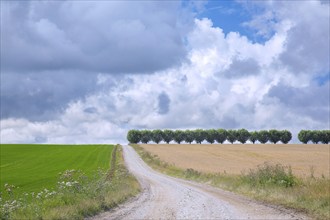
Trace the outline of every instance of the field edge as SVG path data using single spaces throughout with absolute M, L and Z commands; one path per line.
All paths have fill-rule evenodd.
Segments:
M 124 162 L 122 146 L 116 145 L 114 150 L 110 161 L 111 165 L 109 169 L 105 173 L 101 174 L 100 178 L 88 185 L 82 186 L 87 190 L 82 193 L 75 190 L 67 191 L 64 193 L 55 195 L 54 197 L 48 198 L 41 198 L 43 201 L 36 201 L 21 205 L 13 208 L 11 213 L 5 216 L 5 212 L 8 211 L 8 205 L 14 201 L 9 201 L 6 206 L 5 201 L 1 200 L 1 212 L 0 219 L 80 219 L 89 218 L 103 212 L 108 211 L 131 198 L 135 196 L 141 191 L 139 183 L 134 176 L 130 174 L 125 165 Z M 15 197 L 15 201 L 21 201 L 21 200 Z
M 268 204 L 279 206 L 301 212 L 306 214 L 312 218 L 319 219 L 330 218 L 330 192 L 330 179 L 298 179 L 299 185 L 292 188 L 287 188 L 270 186 L 256 187 L 250 183 L 242 181 L 242 175 L 226 174 L 203 173 L 192 169 L 184 169 L 168 163 L 166 161 L 162 161 L 157 155 L 153 155 L 145 149 L 137 144 L 130 144 L 134 149 L 147 164 L 154 169 L 162 173 L 175 177 L 198 182 L 210 185 L 219 188 L 243 195 L 261 202 Z M 322 194 L 322 200 L 320 204 L 312 198 L 308 197 L 308 190 L 311 190 L 313 194 Z M 296 195 L 302 194 L 307 195 L 302 198 L 297 198 Z M 294 193 L 290 194 L 293 188 Z M 321 206 L 323 210 L 319 210 Z M 300 201 L 301 199 L 307 201 Z

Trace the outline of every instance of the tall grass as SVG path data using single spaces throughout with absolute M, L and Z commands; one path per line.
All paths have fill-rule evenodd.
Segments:
M 0 219 L 83 219 L 86 217 L 92 216 L 102 211 L 108 210 L 130 197 L 135 195 L 139 192 L 140 188 L 139 184 L 135 178 L 131 175 L 123 164 L 122 149 L 118 146 L 117 151 L 114 151 L 112 161 L 116 162 L 111 164 L 111 169 L 113 173 L 109 176 L 109 170 L 103 169 L 99 169 L 91 178 L 78 170 L 68 170 L 60 174 L 58 180 L 56 188 L 52 191 L 45 189 L 36 193 L 28 193 L 15 195 L 15 187 L 11 185 L 7 185 L 4 192 L 8 194 L 7 199 L 0 201 Z
M 247 182 L 255 186 L 263 187 L 264 186 L 271 185 L 287 187 L 291 187 L 298 184 L 298 180 L 292 173 L 291 167 L 287 167 L 283 166 L 280 164 L 275 164 L 275 165 L 267 163 L 263 164 L 258 166 L 255 170 L 251 169 L 246 175 L 242 175 L 242 181 Z
M 232 175 L 224 173 L 204 173 L 191 169 L 183 169 L 163 161 L 157 156 L 151 154 L 138 145 L 130 145 L 135 149 L 145 162 L 153 168 L 159 171 L 172 176 L 204 183 L 227 190 L 241 194 L 265 202 L 283 206 L 288 208 L 292 208 L 305 213 L 313 218 L 320 219 L 330 219 L 330 179 L 324 177 L 320 178 L 315 178 L 311 172 L 310 178 L 303 179 L 295 176 L 292 172 L 290 167 L 283 166 L 279 164 L 273 164 L 267 163 L 260 165 L 254 169 L 240 175 Z

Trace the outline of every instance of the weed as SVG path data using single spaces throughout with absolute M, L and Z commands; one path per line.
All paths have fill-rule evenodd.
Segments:
M 187 178 L 197 177 L 201 175 L 201 173 L 191 168 L 187 169 L 184 171 L 184 176 Z
M 264 163 L 263 165 L 260 165 L 254 170 L 251 169 L 247 175 L 242 175 L 243 182 L 244 181 L 248 181 L 251 185 L 255 186 L 260 185 L 260 186 L 273 185 L 288 187 L 291 187 L 297 184 L 297 179 L 292 173 L 291 167 L 287 167 L 280 164 L 273 165 L 268 163 Z

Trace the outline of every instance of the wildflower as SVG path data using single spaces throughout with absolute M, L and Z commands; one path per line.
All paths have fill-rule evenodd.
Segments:
M 38 199 L 40 199 L 42 196 L 42 192 L 39 192 L 36 197 Z

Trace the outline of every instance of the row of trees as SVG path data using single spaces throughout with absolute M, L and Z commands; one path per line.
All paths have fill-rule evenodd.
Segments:
M 330 130 L 301 130 L 298 134 L 298 138 L 302 143 L 306 144 L 311 141 L 312 143 L 317 144 L 320 142 L 324 144 L 329 144 L 330 140 Z
M 206 130 L 200 129 L 194 130 L 184 130 L 186 131 L 178 130 L 130 130 L 127 135 L 127 140 L 131 143 L 144 143 L 146 144 L 151 141 L 156 142 L 154 143 L 166 142 L 167 144 L 173 141 L 179 144 L 182 142 L 185 142 L 190 144 L 195 141 L 195 142 L 201 144 L 204 140 L 212 144 L 216 142 L 221 144 L 227 141 L 233 143 L 237 141 L 243 144 L 250 140 L 253 144 L 258 141 L 263 144 L 268 142 L 268 141 L 275 144 L 280 141 L 285 144 L 286 144 L 292 139 L 292 135 L 290 131 L 284 130 L 266 130 L 256 131 L 250 132 L 245 129 L 233 130 L 217 129 L 219 130 L 213 129 Z

